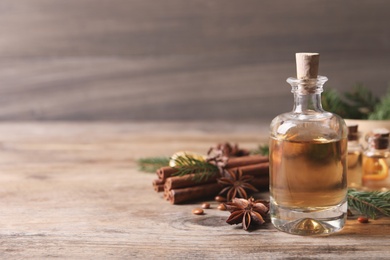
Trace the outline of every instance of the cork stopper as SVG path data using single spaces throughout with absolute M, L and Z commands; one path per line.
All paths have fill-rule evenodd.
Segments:
M 349 125 L 348 128 L 348 140 L 350 141 L 354 141 L 359 139 L 358 127 L 357 123 L 356 125 Z
M 297 75 L 297 79 L 316 79 L 318 75 L 319 63 L 319 53 L 296 53 L 296 59 Z
M 377 149 L 387 149 L 389 145 L 389 137 L 390 133 L 389 130 L 382 128 L 378 128 L 380 129 L 374 129 L 370 134 L 370 138 L 372 143 L 376 150 Z

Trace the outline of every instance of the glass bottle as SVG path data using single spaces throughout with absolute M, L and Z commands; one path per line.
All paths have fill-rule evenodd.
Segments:
M 293 111 L 282 114 L 274 118 L 270 126 L 270 212 L 273 225 L 280 230 L 288 233 L 300 235 L 319 235 L 332 233 L 341 230 L 345 223 L 347 208 L 346 196 L 347 192 L 346 168 L 347 148 L 347 128 L 343 120 L 337 115 L 324 111 L 321 104 L 321 93 L 323 89 L 323 84 L 327 81 L 326 77 L 317 75 L 319 57 L 319 53 L 297 53 L 297 78 L 288 78 L 287 82 L 291 84 L 294 97 Z
M 377 129 L 373 131 L 372 135 L 368 137 L 368 148 L 364 151 L 363 156 L 363 185 L 366 189 L 373 190 L 386 191 L 390 189 L 390 179 L 389 168 L 390 162 L 389 139 L 389 131 L 386 129 Z
M 359 142 L 358 125 L 349 125 L 348 128 L 348 143 L 347 147 L 348 151 L 347 162 L 348 167 L 347 170 L 347 186 L 351 188 L 360 188 L 362 185 L 362 156 L 363 148 Z

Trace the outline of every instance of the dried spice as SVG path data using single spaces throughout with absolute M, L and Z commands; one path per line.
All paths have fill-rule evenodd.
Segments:
M 204 209 L 210 209 L 211 206 L 210 203 L 203 203 L 201 207 Z
M 228 202 L 235 198 L 239 197 L 247 199 L 248 197 L 246 190 L 247 190 L 255 192 L 259 191 L 251 184 L 250 185 L 251 179 L 252 181 L 254 177 L 249 175 L 243 175 L 241 170 L 238 168 L 237 170 L 233 171 L 225 171 L 225 176 L 227 177 L 223 177 L 218 179 L 218 183 L 226 187 L 223 188 L 219 194 L 221 195 L 227 193 L 226 197 L 227 197 Z
M 222 211 L 225 211 L 226 209 L 225 203 L 224 205 L 223 203 L 221 204 L 216 208 Z
M 199 208 L 196 208 L 192 210 L 192 213 L 196 215 L 203 215 L 204 213 L 203 209 Z
M 225 204 L 227 209 L 231 214 L 226 222 L 229 224 L 237 224 L 242 223 L 244 230 L 248 230 L 251 224 L 262 224 L 265 222 L 264 219 L 269 211 L 269 207 L 267 202 L 258 200 L 254 200 L 253 198 L 245 199 L 235 198 L 230 202 Z
M 228 143 L 219 144 L 209 149 L 208 154 L 209 155 L 213 153 L 220 154 L 227 157 L 235 157 L 246 156 L 250 154 L 250 151 L 246 149 L 243 149 L 239 148 L 238 144 L 235 144 L 234 146 L 227 142 Z
M 358 217 L 357 221 L 360 223 L 369 223 L 369 219 L 366 217 L 361 217 L 363 216 L 359 217 Z

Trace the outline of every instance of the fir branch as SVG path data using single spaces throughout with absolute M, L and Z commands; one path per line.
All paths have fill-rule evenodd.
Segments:
M 339 92 L 334 89 L 328 89 L 323 92 L 322 97 L 322 105 L 324 109 L 325 110 L 336 114 L 344 118 L 351 118 L 349 114 L 353 114 L 353 110 L 351 112 L 348 106 L 341 98 Z
M 194 174 L 194 176 L 193 180 L 195 181 L 199 181 L 206 180 L 211 177 L 219 173 L 217 166 L 203 160 L 197 159 L 187 155 L 183 155 L 185 156 L 180 156 L 175 159 L 176 166 L 174 167 L 179 171 L 174 174 L 176 176 L 184 176 L 188 174 Z
M 379 215 L 390 216 L 390 191 L 384 192 L 376 192 L 358 191 L 350 189 L 347 196 L 348 200 L 348 205 L 362 214 L 374 219 Z
M 390 119 L 390 88 L 389 88 L 386 95 L 382 98 L 380 103 L 376 105 L 374 110 L 372 114 L 369 115 L 368 119 L 373 120 L 385 120 Z
M 353 91 L 344 93 L 344 95 L 347 101 L 351 107 L 356 113 L 358 118 L 354 118 L 357 119 L 367 119 L 372 112 L 374 111 L 375 107 L 379 101 L 380 100 L 376 97 L 374 95 L 369 89 L 365 87 L 361 84 L 358 84 L 354 86 Z
M 140 171 L 148 172 L 152 173 L 157 171 L 156 170 L 162 167 L 169 166 L 170 157 L 149 157 L 147 158 L 140 158 L 137 162 Z
M 379 99 L 375 97 L 371 90 L 358 83 L 350 92 L 346 92 L 341 95 L 334 89 L 325 90 L 322 95 L 322 102 L 323 108 L 327 111 L 335 113 L 344 118 L 353 119 L 387 120 L 390 119 L 390 87 L 387 92 L 387 93 L 383 98 Z

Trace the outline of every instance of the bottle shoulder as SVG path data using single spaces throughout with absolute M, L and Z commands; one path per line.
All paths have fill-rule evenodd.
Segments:
M 329 120 L 338 122 L 342 124 L 344 124 L 344 120 L 339 116 L 336 114 L 330 112 L 324 111 L 320 112 L 316 111 L 311 111 L 307 113 L 299 113 L 289 112 L 281 114 L 277 116 L 272 120 L 275 121 L 291 121 L 304 122 L 302 123 L 309 122 L 319 122 Z
M 343 119 L 337 115 L 329 112 L 315 113 L 308 115 L 299 114 L 291 112 L 285 113 L 278 116 L 273 119 L 270 126 L 270 130 L 271 138 L 280 139 L 288 139 L 293 138 L 297 140 L 303 141 L 307 140 L 308 141 L 316 139 L 323 140 L 338 140 L 347 138 L 348 130 L 346 125 Z
M 390 157 L 390 151 L 387 149 L 380 150 L 374 149 L 368 149 L 363 152 L 363 154 L 364 156 L 369 157 L 386 158 Z

